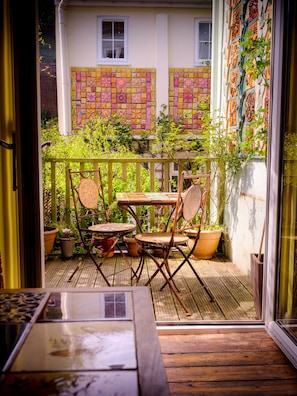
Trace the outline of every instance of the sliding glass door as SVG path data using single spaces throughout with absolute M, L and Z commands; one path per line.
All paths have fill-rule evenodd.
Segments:
M 287 19 L 285 35 L 288 37 L 285 53 L 284 87 L 284 105 L 283 139 L 282 144 L 283 148 L 282 163 L 281 189 L 282 193 L 281 202 L 281 215 L 280 258 L 278 270 L 277 296 L 276 307 L 276 318 L 279 324 L 282 328 L 293 340 L 297 345 L 297 76 L 296 72 L 297 52 L 297 43 L 296 39 L 297 35 L 296 16 L 296 2 L 291 1 L 290 11 L 285 16 Z
M 296 72 L 297 52 L 297 28 L 296 24 L 297 12 L 297 3 L 293 0 L 274 0 L 274 25 L 272 75 L 272 100 L 270 126 L 271 124 L 271 141 L 268 164 L 269 172 L 269 200 L 267 209 L 268 217 L 268 234 L 266 250 L 267 259 L 266 284 L 266 311 L 265 322 L 268 330 L 279 346 L 297 368 L 297 76 Z

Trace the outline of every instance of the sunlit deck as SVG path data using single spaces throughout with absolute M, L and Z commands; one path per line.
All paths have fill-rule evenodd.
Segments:
M 191 259 L 198 274 L 208 287 L 216 300 L 212 303 L 206 291 L 200 284 L 187 264 L 176 274 L 175 281 L 180 291 L 179 294 L 182 300 L 190 311 L 191 315 L 187 316 L 168 286 L 159 291 L 164 279 L 160 272 L 151 283 L 151 292 L 156 322 L 189 321 L 219 321 L 223 320 L 236 321 L 249 321 L 257 319 L 254 303 L 251 284 L 249 278 L 244 274 L 231 262 L 224 257 L 219 256 L 211 260 L 203 260 Z M 99 287 L 106 286 L 105 281 L 95 267 L 91 260 L 87 259 L 83 266 L 74 276 L 71 282 L 67 281 L 78 263 L 79 256 L 68 260 L 63 260 L 59 255 L 52 255 L 47 261 L 45 267 L 45 286 L 49 288 L 82 287 Z M 128 265 L 121 255 L 116 253 L 113 257 L 106 260 L 102 268 L 112 286 L 126 286 L 131 285 L 131 271 Z M 147 259 L 139 284 L 144 285 L 151 274 L 155 271 L 156 267 L 152 261 Z M 170 260 L 170 264 L 173 270 L 181 260 L 175 252 Z M 139 259 L 126 256 L 133 269 L 137 267 Z

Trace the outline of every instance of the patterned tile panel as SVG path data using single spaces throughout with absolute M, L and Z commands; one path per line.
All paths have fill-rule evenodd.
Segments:
M 117 68 L 113 67 L 106 67 L 104 68 L 72 68 L 72 126 L 74 130 L 83 128 L 89 118 L 100 117 L 105 117 L 110 115 L 117 114 L 131 125 L 133 134 L 139 134 L 143 132 L 149 133 L 153 130 L 155 123 L 156 91 L 156 69 Z
M 205 66 L 203 67 L 181 69 L 175 68 L 170 69 L 169 76 L 169 113 L 171 118 L 175 120 L 179 120 L 183 123 L 186 130 L 191 130 L 195 133 L 199 132 L 201 126 L 200 122 L 198 109 L 200 100 L 206 100 L 210 97 L 211 67 Z

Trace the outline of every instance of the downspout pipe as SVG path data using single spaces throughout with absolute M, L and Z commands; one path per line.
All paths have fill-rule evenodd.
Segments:
M 67 4 L 67 0 L 60 0 L 58 7 L 58 31 L 59 53 L 59 66 L 60 78 L 57 82 L 61 84 L 60 88 L 57 86 L 59 92 L 58 99 L 59 128 L 61 134 L 66 135 L 71 132 L 71 122 L 69 114 L 71 113 L 69 96 L 70 96 L 70 88 L 69 75 L 67 53 L 66 37 L 65 16 L 65 9 Z

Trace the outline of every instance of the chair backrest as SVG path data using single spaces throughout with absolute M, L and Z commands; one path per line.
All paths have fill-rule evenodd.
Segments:
M 166 250 L 166 258 L 168 258 L 170 250 L 174 242 L 174 236 L 178 233 L 182 232 L 183 233 L 188 230 L 192 230 L 196 233 L 195 237 L 194 248 L 190 250 L 193 251 L 199 238 L 201 226 L 204 220 L 207 199 L 210 181 L 210 173 L 204 174 L 187 175 L 185 172 L 182 172 L 179 182 L 177 201 L 173 215 L 173 221 L 171 231 L 171 239 L 169 245 L 169 249 Z M 183 188 L 185 180 L 190 180 L 191 186 L 183 193 L 184 188 Z
M 210 180 L 210 172 L 205 174 L 199 174 L 189 175 L 183 174 L 183 180 L 190 180 L 191 185 L 182 196 L 181 217 L 184 219 L 183 230 L 190 229 L 194 227 L 200 229 L 205 219 L 206 207 L 209 190 Z
M 71 188 L 74 207 L 77 225 L 79 232 L 89 226 L 94 224 L 107 222 L 107 211 L 104 197 L 104 193 L 101 173 L 100 169 L 79 171 L 71 171 L 69 168 L 69 175 Z

